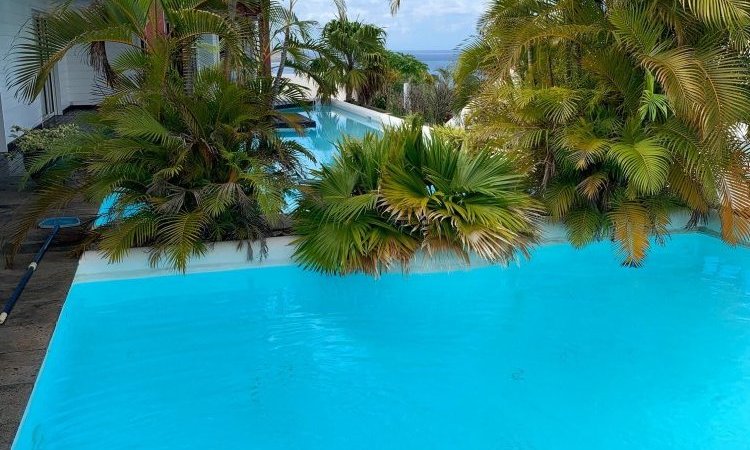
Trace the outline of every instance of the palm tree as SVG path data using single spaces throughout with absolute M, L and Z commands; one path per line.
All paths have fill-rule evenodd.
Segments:
M 113 73 L 112 91 L 89 120 L 84 133 L 69 143 L 48 149 L 35 160 L 32 170 L 44 168 L 45 175 L 39 182 L 37 199 L 12 233 L 16 249 L 29 229 L 50 209 L 61 208 L 78 196 L 97 204 L 111 197 L 115 202 L 105 224 L 89 232 L 88 243 L 97 245 L 113 262 L 119 260 L 133 247 L 150 246 L 153 265 L 163 261 L 180 271 L 185 269 L 190 259 L 206 251 L 208 243 L 223 240 L 260 241 L 263 254 L 265 239 L 283 211 L 285 194 L 305 176 L 299 157 L 312 157 L 297 143 L 281 140 L 275 132 L 275 123 L 289 119 L 271 107 L 274 101 L 302 102 L 303 90 L 290 82 L 257 75 L 258 61 L 245 53 L 250 38 L 243 17 L 231 18 L 226 8 L 194 9 L 204 4 L 189 0 L 158 0 L 151 2 L 101 1 L 79 11 L 63 7 L 49 15 L 47 40 L 26 40 L 17 51 L 20 59 L 15 82 L 21 95 L 32 100 L 52 66 L 75 46 L 103 42 L 121 42 L 131 47 L 107 62 Z M 207 33 L 220 36 L 224 65 L 197 71 L 186 70 L 182 56 L 192 50 L 196 40 Z M 168 21 L 170 30 L 153 24 L 160 13 Z
M 295 217 L 295 230 L 297 234 L 295 258 L 304 266 L 326 273 L 341 274 L 360 272 L 376 274 L 396 266 L 407 267 L 419 250 L 429 253 L 452 252 L 468 262 L 470 254 L 476 254 L 489 261 L 506 263 L 519 253 L 526 254 L 537 237 L 537 226 L 540 210 L 535 201 L 524 190 L 523 175 L 516 172 L 512 161 L 483 149 L 470 149 L 457 140 L 448 138 L 437 131 L 429 138 L 423 137 L 421 124 L 413 122 L 403 128 L 386 130 L 383 136 L 370 134 L 362 141 L 346 140 L 340 144 L 340 154 L 332 165 L 322 168 L 313 183 L 306 187 Z
M 271 38 L 272 4 L 271 0 L 254 0 L 257 4 L 256 15 L 258 22 L 258 44 L 260 51 L 261 69 L 261 75 L 265 77 L 270 77 L 272 68 L 271 61 L 272 57 L 271 52 Z
M 280 3 L 273 0 L 231 0 L 228 6 L 232 12 L 231 16 L 233 20 L 244 19 L 244 27 L 251 31 L 250 35 L 254 38 L 249 48 L 257 62 L 258 76 L 268 78 L 272 77 L 272 60 L 274 52 L 274 38 L 278 38 L 279 33 L 285 34 L 284 30 L 274 29 L 275 24 L 286 29 L 286 33 L 292 33 L 296 25 L 301 25 L 293 12 L 295 1 L 290 1 L 289 8 L 284 8 Z
M 687 209 L 693 212 L 692 226 L 716 209 L 722 224 L 722 237 L 731 244 L 750 238 L 750 161 L 745 137 L 737 135 L 738 125 L 750 118 L 750 103 L 747 29 L 750 24 L 750 6 L 744 1 L 729 0 L 714 8 L 713 2 L 661 0 L 585 0 L 573 2 L 558 0 L 495 0 L 481 21 L 479 37 L 462 53 L 457 77 L 473 75 L 485 80 L 471 105 L 473 112 L 469 127 L 474 137 L 519 160 L 532 172 L 537 194 L 547 205 L 551 217 L 565 224 L 572 242 L 579 246 L 605 237 L 616 240 L 625 264 L 638 265 L 645 259 L 652 237 L 663 238 L 673 210 Z
M 283 80 L 285 68 L 293 68 L 299 75 L 311 76 L 309 53 L 320 49 L 313 35 L 318 22 L 307 20 L 301 20 L 294 11 L 297 0 L 289 0 L 289 7 L 281 8 L 271 28 L 271 41 L 273 45 L 271 53 L 278 58 L 278 64 L 273 85 L 276 94 Z
M 213 8 L 216 2 L 208 0 L 153 0 L 141 2 L 119 2 L 99 0 L 84 8 L 73 8 L 66 3 L 45 15 L 46 24 L 44 39 L 38 39 L 31 25 L 15 50 L 16 62 L 12 84 L 21 98 L 31 100 L 38 96 L 55 65 L 69 52 L 78 46 L 89 47 L 95 67 L 103 70 L 112 85 L 117 77 L 127 70 L 120 67 L 137 59 L 142 52 L 173 52 L 178 57 L 170 59 L 181 66 L 182 75 L 192 70 L 191 58 L 197 41 L 201 36 L 216 35 L 221 40 L 223 57 L 237 67 L 245 65 L 248 61 L 244 50 L 248 35 L 238 23 L 225 19 L 226 8 Z M 114 63 L 106 56 L 106 43 L 115 43 L 128 48 Z
M 318 74 L 318 79 L 323 81 L 320 94 L 324 97 L 334 97 L 340 88 L 344 88 L 346 101 L 353 102 L 355 92 L 370 84 L 379 82 L 384 70 L 386 50 L 385 45 L 386 32 L 377 26 L 348 19 L 343 1 L 338 1 L 338 17 L 325 25 L 321 33 L 319 57 L 312 61 L 312 70 Z
M 270 86 L 245 86 L 227 80 L 218 68 L 201 70 L 196 77 L 194 94 L 186 92 L 183 79 L 168 75 L 160 89 L 142 88 L 137 95 L 114 95 L 104 102 L 81 136 L 65 145 L 48 150 L 34 161 L 34 168 L 48 167 L 39 185 L 37 201 L 29 209 L 14 234 L 14 242 L 20 243 L 28 229 L 48 210 L 62 207 L 75 198 L 81 197 L 93 203 L 100 203 L 109 198 L 114 200 L 102 226 L 89 231 L 88 241 L 95 244 L 112 261 L 120 261 L 133 247 L 150 247 L 152 265 L 164 262 L 184 272 L 190 259 L 204 253 L 210 242 L 232 240 L 250 242 L 261 241 L 261 255 L 265 252 L 264 241 L 278 221 L 284 206 L 284 193 L 295 186 L 304 175 L 300 156 L 310 157 L 307 151 L 295 142 L 278 139 L 274 126 L 274 112 L 268 109 L 266 99 L 255 93 L 268 91 Z M 268 83 L 267 79 L 258 79 L 257 83 Z

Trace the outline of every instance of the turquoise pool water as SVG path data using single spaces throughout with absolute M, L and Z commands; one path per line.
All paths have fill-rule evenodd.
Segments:
M 14 449 L 397 449 L 532 449 L 537 450 L 750 449 L 750 249 L 731 249 L 710 236 L 680 234 L 650 256 L 644 269 L 620 268 L 608 242 L 577 251 L 564 244 L 538 248 L 531 261 L 506 269 L 493 267 L 461 272 L 385 276 L 377 280 L 362 276 L 326 277 L 291 266 L 178 276 L 73 284 Z
M 343 137 L 362 138 L 365 134 L 381 132 L 382 128 L 381 124 L 368 118 L 328 105 L 318 105 L 311 110 L 306 112 L 298 109 L 289 110 L 298 112 L 316 121 L 316 128 L 306 129 L 303 136 L 292 130 L 284 130 L 279 132 L 282 138 L 293 140 L 299 143 L 312 152 L 317 162 L 307 161 L 306 168 L 313 169 L 331 162 L 337 153 L 336 145 Z

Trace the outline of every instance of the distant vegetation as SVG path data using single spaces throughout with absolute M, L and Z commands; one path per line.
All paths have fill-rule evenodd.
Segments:
M 348 17 L 343 3 L 339 2 L 339 16 L 323 27 L 316 58 L 312 62 L 311 67 L 320 86 L 319 95 L 325 99 L 333 98 L 343 91 L 346 101 L 385 110 L 400 116 L 417 115 L 430 124 L 443 124 L 464 107 L 468 99 L 458 93 L 452 70 L 444 69 L 432 74 L 427 65 L 412 55 L 386 50 L 386 31 L 375 25 L 353 20 Z M 409 84 L 409 88 L 405 91 L 404 84 Z

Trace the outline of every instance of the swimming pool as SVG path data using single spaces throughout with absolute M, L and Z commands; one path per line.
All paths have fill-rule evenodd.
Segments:
M 309 111 L 304 111 L 300 109 L 290 109 L 289 111 L 299 112 L 317 122 L 315 128 L 306 129 L 303 136 L 292 130 L 285 130 L 279 131 L 280 136 L 285 139 L 296 141 L 312 152 L 317 162 L 307 160 L 305 166 L 309 169 L 314 169 L 331 162 L 337 153 L 336 144 L 346 136 L 357 139 L 364 137 L 368 133 L 380 133 L 382 129 L 382 124 L 374 118 L 359 114 L 331 105 L 317 105 Z
M 362 276 L 326 277 L 290 266 L 73 284 L 13 449 L 380 449 L 609 449 L 750 449 L 750 248 L 731 249 L 713 237 L 681 233 L 653 251 L 643 269 L 619 267 L 608 242 L 576 250 L 566 244 L 544 245 L 519 267 L 490 267 L 450 273 L 388 274 L 377 280 Z

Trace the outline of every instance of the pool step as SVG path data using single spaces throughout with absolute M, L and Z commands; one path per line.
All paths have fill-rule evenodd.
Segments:
M 275 124 L 275 128 L 280 129 L 292 129 L 295 127 L 291 125 L 298 125 L 303 128 L 316 128 L 316 122 L 308 117 L 298 113 L 294 112 L 283 112 L 289 119 L 288 121 L 281 120 L 280 118 L 274 118 Z

